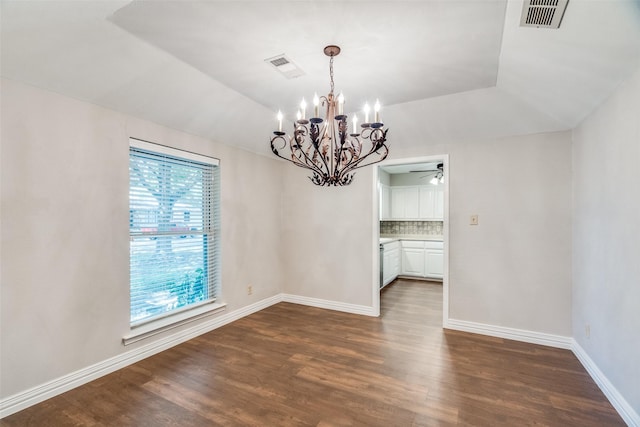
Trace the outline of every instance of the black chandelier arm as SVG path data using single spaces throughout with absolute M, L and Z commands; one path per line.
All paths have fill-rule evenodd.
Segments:
M 340 173 L 338 181 L 345 181 L 348 177 L 348 182 L 344 184 L 339 185 L 348 185 L 353 179 L 356 170 L 360 168 L 372 165 L 379 162 L 383 160 L 387 157 L 388 153 L 388 149 L 385 145 L 385 152 L 382 157 L 377 160 L 373 161 L 369 163 L 361 164 L 359 162 L 355 165 L 350 165 L 344 168 Z M 368 155 L 360 159 L 360 160 L 364 160 Z
M 374 128 L 370 127 L 362 130 L 362 135 L 363 139 L 367 139 L 371 141 L 373 146 L 374 141 L 376 143 L 375 147 L 380 148 L 386 141 L 386 136 L 388 129 L 384 130 L 381 128 Z
M 282 156 L 279 151 L 280 150 L 284 149 L 284 148 L 288 143 L 287 139 L 282 135 L 277 135 L 272 138 L 270 142 L 272 151 L 275 155 L 285 160 L 297 165 L 297 163 L 293 160 L 291 158 Z M 274 143 L 279 140 L 283 142 L 282 147 L 278 148 L 275 147 Z
M 319 174 L 323 174 L 323 171 L 314 158 L 319 155 L 322 158 L 317 146 L 312 142 L 309 147 L 305 147 L 306 140 L 305 137 L 307 133 L 307 127 L 303 125 L 299 125 L 295 127 L 295 138 L 290 138 L 290 148 L 293 156 L 295 150 L 299 150 L 305 158 L 303 163 L 300 158 L 296 157 L 300 160 L 299 166 L 310 169 Z M 311 158 L 308 152 L 312 148 L 314 149 L 314 153 Z M 297 142 L 294 147 L 293 141 Z
M 369 154 L 360 158 L 352 165 L 347 168 L 345 168 L 346 172 L 351 172 L 363 167 L 366 167 L 382 161 L 388 156 L 388 148 L 386 145 L 379 149 L 384 148 L 383 154 L 377 153 L 381 156 L 376 159 L 369 162 L 365 162 L 369 156 Z
M 378 148 L 378 151 L 371 151 L 366 155 L 361 157 L 347 165 L 344 168 L 340 173 L 341 176 L 352 174 L 358 169 L 364 167 L 369 166 L 384 160 L 388 155 L 389 150 L 387 146 L 383 144 L 383 147 Z M 380 156 L 375 158 L 377 159 L 372 160 L 369 156 L 374 153 L 374 152 Z M 378 152 L 382 149 L 382 153 Z M 366 161 L 367 159 L 372 161 Z
M 389 150 L 385 143 L 388 130 L 370 133 L 363 139 L 370 139 L 372 145 L 370 150 L 363 156 L 359 156 L 356 160 L 345 166 L 343 172 L 348 172 L 377 163 L 385 159 L 388 155 Z M 380 158 L 370 162 L 365 162 L 367 158 L 375 153 L 380 156 Z M 383 133 L 379 137 L 372 140 L 369 138 L 378 133 Z M 383 149 L 383 153 L 378 152 Z
M 348 142 L 352 142 L 347 140 L 347 116 L 342 116 L 342 118 L 338 120 L 338 133 L 340 145 L 334 154 L 335 162 L 335 167 L 333 171 L 332 170 L 334 176 L 343 175 L 342 173 L 339 173 L 340 167 L 344 167 L 343 157 L 350 149 L 344 147 Z M 348 165 L 352 162 L 353 158 L 353 154 L 352 152 L 351 159 L 345 164 Z
M 336 174 L 344 175 L 344 172 L 349 172 L 352 168 L 353 165 L 357 164 L 357 162 L 360 157 L 361 148 L 354 148 L 354 141 L 349 141 L 351 146 L 352 147 L 342 147 L 340 153 L 339 158 L 342 171 L 336 170 Z
M 384 144 L 386 132 L 376 128 L 374 132 L 365 132 L 365 139 L 369 139 L 372 145 L 368 153 L 361 157 L 363 145 L 356 135 L 353 135 L 353 139 L 346 140 L 346 120 L 344 120 L 345 127 L 341 127 L 340 132 L 340 144 L 335 154 L 336 168 L 332 171 L 334 179 L 338 184 L 334 185 L 347 185 L 342 183 L 346 181 L 350 182 L 353 178 L 352 174 L 355 169 L 373 164 L 383 160 L 388 154 L 388 148 Z M 375 160 L 370 162 L 364 162 L 368 157 L 376 152 L 381 158 Z M 384 153 L 377 152 L 384 147 Z M 370 136 L 374 137 L 373 142 Z
M 339 123 L 338 133 L 339 141 L 337 153 L 327 153 L 334 158 L 335 164 L 334 171 L 330 170 L 326 157 L 322 152 L 323 142 L 330 144 L 332 140 L 321 137 L 318 125 L 312 124 L 309 134 L 310 142 L 306 140 L 307 128 L 301 125 L 296 126 L 294 136 L 276 135 L 271 140 L 272 152 L 277 156 L 294 164 L 299 167 L 311 170 L 314 176 L 307 177 L 315 184 L 321 186 L 340 186 L 349 185 L 353 180 L 355 170 L 364 167 L 377 163 L 385 159 L 388 155 L 389 150 L 386 144 L 386 135 L 388 130 L 376 129 L 365 129 L 362 138 L 371 142 L 371 147 L 364 156 L 360 156 L 364 143 L 355 135 L 352 140 L 346 138 L 346 128 Z M 278 151 L 288 145 L 291 152 L 291 159 L 283 156 Z M 276 141 L 281 141 L 282 145 L 280 149 L 276 148 Z M 377 154 L 375 160 L 370 156 Z M 346 120 L 341 120 L 344 124 L 346 125 Z M 307 153 L 313 149 L 313 154 Z M 331 127 L 328 127 L 327 131 L 331 131 Z M 320 160 L 314 159 L 319 156 Z
M 310 139 L 311 137 L 311 143 L 314 148 L 316 153 L 321 159 L 327 172 L 330 170 L 329 165 L 328 165 L 325 157 L 320 150 L 322 144 L 323 138 L 319 135 L 321 135 L 320 127 L 316 124 L 312 123 L 311 126 Z
M 350 168 L 350 170 L 353 170 L 372 165 L 376 163 L 378 163 L 384 160 L 388 155 L 389 150 L 388 150 L 388 146 L 384 145 L 382 147 L 378 148 L 378 150 L 375 150 L 376 153 L 383 148 L 384 154 L 380 154 L 380 158 L 377 160 L 369 162 L 371 163 L 367 163 L 359 164 L 368 158 L 370 154 L 374 152 L 374 151 L 371 152 L 365 156 L 362 157 L 358 160 L 356 165 Z
M 284 149 L 287 144 L 287 140 L 284 137 L 284 133 L 281 135 L 277 135 L 271 138 L 270 143 L 271 149 L 274 155 L 275 155 L 285 160 L 293 162 L 292 161 L 292 160 L 285 157 L 280 154 L 279 150 L 280 150 Z M 277 141 L 282 141 L 282 145 L 280 148 L 276 148 L 275 143 Z
M 291 158 L 282 156 L 274 145 L 274 141 L 281 140 L 283 144 L 281 150 L 289 143 L 290 145 L 293 137 L 288 137 L 289 141 L 288 142 L 284 135 L 276 135 L 271 140 L 271 144 L 272 152 L 277 156 L 299 167 L 309 169 L 316 173 L 322 175 L 322 170 L 313 163 L 303 151 L 301 147 L 300 150 L 305 158 L 304 162 L 294 154 L 294 151 L 291 152 Z

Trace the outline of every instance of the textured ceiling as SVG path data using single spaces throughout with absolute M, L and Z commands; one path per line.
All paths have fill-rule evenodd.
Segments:
M 117 25 L 238 92 L 273 110 L 280 108 L 294 111 L 303 95 L 310 101 L 315 90 L 324 95 L 329 89 L 328 59 L 322 49 L 328 44 L 338 44 L 343 51 L 335 60 L 336 91 L 343 92 L 348 102 L 358 106 L 375 96 L 387 105 L 495 86 L 497 75 L 506 1 L 383 2 L 370 3 L 352 2 L 156 2 L 136 1 L 114 13 L 111 19 Z M 285 53 L 306 73 L 302 76 L 288 81 L 263 60 Z
M 344 51 L 335 59 L 336 90 L 345 93 L 348 112 L 358 110 L 365 101 L 381 100 L 392 147 L 572 129 L 640 65 L 640 0 L 570 0 L 560 30 L 519 27 L 522 1 L 351 1 L 329 2 L 299 1 L 282 2 L 260 1 L 46 1 L 5 1 L 1 2 L 2 38 L 2 76 L 233 145 L 266 153 L 277 108 L 292 116 L 301 97 L 326 94 L 329 88 L 328 61 L 321 51 L 326 44 L 339 44 Z M 283 53 L 295 61 L 306 74 L 287 81 L 263 60 Z

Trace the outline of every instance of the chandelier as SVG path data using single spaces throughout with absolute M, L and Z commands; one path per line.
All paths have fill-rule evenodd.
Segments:
M 293 133 L 290 137 L 282 129 L 283 114 L 278 112 L 278 128 L 271 140 L 271 150 L 277 156 L 292 163 L 297 166 L 311 170 L 313 175 L 308 178 L 315 184 L 321 186 L 341 186 L 348 185 L 352 182 L 356 169 L 374 164 L 385 159 L 388 154 L 388 148 L 385 143 L 388 130 L 384 129 L 380 117 L 380 105 L 377 100 L 374 109 L 374 122 L 369 122 L 369 107 L 366 103 L 364 108 L 365 120 L 357 129 L 357 116 L 353 115 L 351 133 L 348 133 L 347 117 L 344 113 L 344 98 L 341 92 L 337 98 L 334 96 L 333 59 L 341 52 L 338 46 L 331 45 L 324 48 L 325 55 L 329 56 L 330 84 L 329 94 L 320 98 L 315 94 L 313 101 L 314 106 L 313 117 L 306 119 L 306 103 L 303 97 L 293 128 Z M 320 105 L 326 108 L 324 119 L 320 117 Z

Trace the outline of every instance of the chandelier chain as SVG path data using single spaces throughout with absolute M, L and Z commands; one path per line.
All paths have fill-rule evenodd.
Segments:
M 333 63 L 334 57 L 332 54 L 330 57 L 330 62 L 329 66 L 330 72 L 330 94 L 334 95 L 334 80 Z

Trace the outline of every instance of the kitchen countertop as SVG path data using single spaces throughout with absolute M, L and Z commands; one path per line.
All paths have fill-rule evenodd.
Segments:
M 380 244 L 390 243 L 390 242 L 402 240 L 427 241 L 438 241 L 443 242 L 443 236 L 435 235 L 393 235 L 395 236 L 387 235 L 380 235 Z

